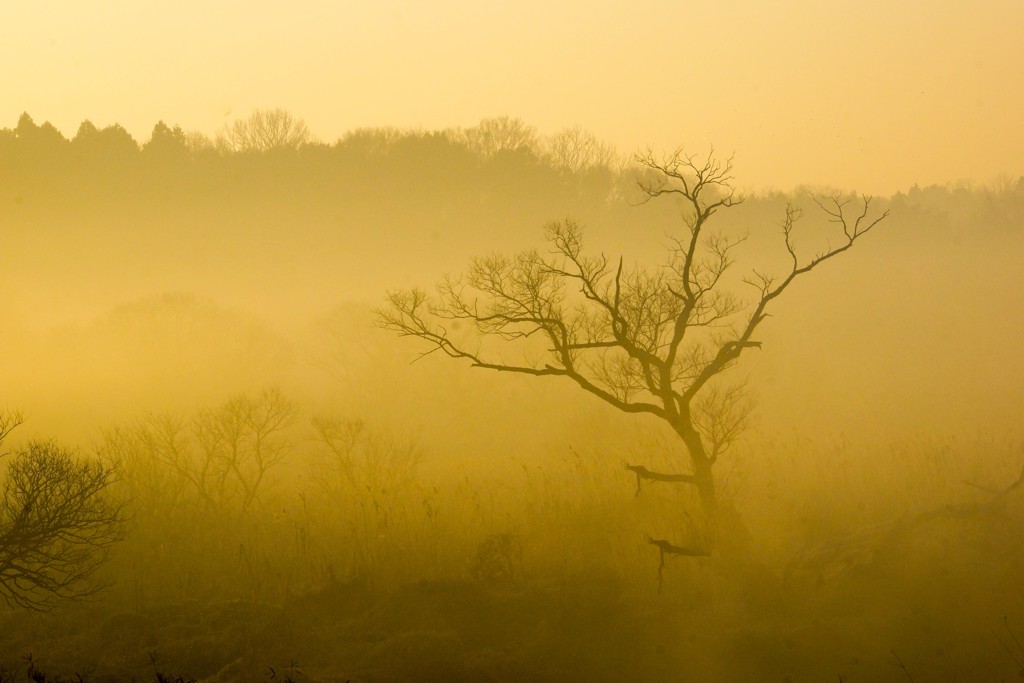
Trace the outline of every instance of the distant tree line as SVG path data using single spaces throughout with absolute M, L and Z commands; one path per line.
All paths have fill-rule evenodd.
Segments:
M 341 203 L 386 197 L 389 203 L 407 204 L 428 213 L 455 195 L 485 200 L 526 198 L 535 203 L 559 198 L 594 204 L 627 193 L 637 183 L 625 156 L 591 132 L 572 126 L 547 136 L 520 119 L 504 116 L 485 119 L 474 127 L 439 130 L 368 128 L 352 130 L 331 144 L 316 140 L 302 119 L 283 109 L 263 109 L 230 123 L 213 136 L 158 121 L 148 139 L 140 143 L 118 123 L 101 128 L 86 119 L 70 139 L 49 122 L 39 124 L 25 112 L 13 127 L 0 129 L 0 203 L 138 203 L 147 207 L 152 200 L 192 202 L 198 197 L 274 198 Z M 1018 231 L 1024 220 L 1024 177 L 1004 177 L 984 185 L 916 186 L 891 197 L 894 207 L 909 209 L 925 221 L 985 223 Z M 803 191 L 799 188 L 781 198 L 767 192 L 761 199 L 786 199 Z
M 211 136 L 158 121 L 148 140 L 140 144 L 119 124 L 102 127 L 84 121 L 70 140 L 49 122 L 39 123 L 24 113 L 13 128 L 0 129 L 0 210 L 15 224 L 23 223 L 28 229 L 60 219 L 62 234 L 90 235 L 99 227 L 137 233 L 144 225 L 151 234 L 158 224 L 175 223 L 171 230 L 195 231 L 216 225 L 221 236 L 247 223 L 246 235 L 257 225 L 289 223 L 297 236 L 304 230 L 343 237 L 368 230 L 425 235 L 480 235 L 482 217 L 488 217 L 488 235 L 533 230 L 541 216 L 578 211 L 579 206 L 601 208 L 630 184 L 614 149 L 587 131 L 574 127 L 547 137 L 518 119 L 503 117 L 484 120 L 472 128 L 435 131 L 379 128 L 353 130 L 331 144 L 315 140 L 302 120 L 282 110 L 259 111 Z M 74 215 L 74 225 L 63 219 Z
M 227 163 L 231 157 L 275 156 L 278 163 L 286 164 L 285 157 L 298 156 L 310 163 L 332 156 L 337 159 L 387 155 L 412 156 L 422 153 L 452 165 L 493 162 L 505 158 L 545 166 L 564 173 L 615 172 L 623 165 L 616 148 L 577 126 L 543 137 L 535 128 L 518 119 L 503 116 L 485 119 L 472 128 L 432 131 L 379 128 L 353 130 L 332 144 L 315 141 L 304 121 L 283 109 L 262 109 L 229 124 L 213 136 L 157 121 L 148 140 L 140 144 L 119 123 L 100 128 L 85 119 L 70 140 L 48 121 L 38 125 L 28 113 L 23 113 L 14 127 L 0 129 L 0 168 L 5 174 L 33 172 L 37 176 L 53 176 L 85 169 L 114 174 L 161 167 L 168 169 L 217 160 Z
M 297 152 L 309 148 L 365 148 L 382 152 L 401 140 L 427 137 L 448 140 L 453 146 L 464 148 L 482 159 L 489 159 L 501 154 L 530 155 L 557 168 L 577 172 L 599 167 L 614 169 L 621 164 L 620 156 L 613 146 L 578 126 L 565 128 L 552 135 L 542 137 L 536 128 L 518 119 L 505 116 L 484 119 L 476 126 L 466 129 L 457 128 L 433 132 L 389 128 L 361 129 L 348 133 L 332 145 L 316 142 L 303 120 L 280 108 L 256 110 L 246 118 L 236 120 L 227 125 L 212 138 L 200 132 L 186 132 L 179 126 L 170 126 L 162 121 L 156 123 L 149 140 L 141 145 L 118 123 L 99 130 L 89 119 L 82 122 L 75 136 L 69 140 L 48 121 L 38 126 L 27 112 L 22 114 L 15 127 L 0 130 L 0 149 L 14 158 L 68 152 L 81 158 L 100 155 L 124 156 L 142 152 L 167 159 L 172 155 L 186 156 L 212 152 L 222 155 Z

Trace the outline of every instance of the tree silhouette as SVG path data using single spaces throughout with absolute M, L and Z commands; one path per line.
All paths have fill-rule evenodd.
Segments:
M 573 173 L 585 172 L 593 168 L 614 168 L 617 164 L 618 154 L 613 146 L 600 140 L 591 132 L 576 126 L 561 130 L 546 141 L 546 153 L 550 160 L 556 167 L 565 169 Z
M 520 119 L 501 115 L 501 117 L 482 119 L 478 125 L 465 131 L 464 138 L 467 145 L 481 157 L 488 158 L 503 152 L 536 152 L 540 145 L 537 130 Z
M 105 437 L 104 452 L 124 463 L 131 476 L 130 486 L 149 481 L 162 495 L 176 489 L 175 499 L 180 499 L 181 487 L 190 490 L 202 511 L 209 515 L 229 513 L 243 515 L 255 505 L 268 485 L 268 474 L 281 463 L 292 448 L 286 432 L 294 420 L 297 407 L 274 387 L 253 396 L 241 394 L 214 408 L 201 411 L 189 421 L 168 415 L 144 417 L 132 425 L 110 431 Z
M 683 227 L 673 239 L 664 264 L 655 267 L 627 266 L 623 260 L 585 251 L 582 228 L 571 219 L 546 226 L 547 250 L 528 250 L 512 256 L 498 255 L 474 260 L 464 275 L 442 279 L 433 298 L 420 289 L 389 292 L 387 307 L 377 313 L 380 326 L 427 343 L 427 353 L 438 351 L 482 369 L 564 379 L 625 413 L 654 416 L 666 422 L 684 445 L 686 472 L 654 472 L 641 465 L 626 465 L 637 477 L 638 492 L 645 481 L 677 482 L 695 487 L 708 526 L 703 542 L 687 545 L 651 539 L 662 553 L 709 554 L 720 516 L 713 466 L 744 425 L 749 409 L 739 389 L 719 381 L 747 350 L 762 346 L 755 336 L 769 309 L 797 279 L 847 250 L 888 215 L 870 216 L 871 198 L 854 201 L 836 196 L 816 201 L 828 222 L 837 228 L 833 244 L 810 256 L 798 253 L 794 233 L 801 211 L 789 204 L 781 226 L 784 266 L 775 272 L 753 266 L 739 279 L 726 277 L 745 238 L 711 228 L 715 214 L 741 203 L 732 186 L 732 164 L 709 155 L 704 160 L 678 152 L 659 160 L 649 153 L 637 157 L 643 201 L 676 196 L 684 209 Z M 506 361 L 516 351 L 521 362 Z
M 122 126 L 115 124 L 99 129 L 88 119 L 81 123 L 76 135 L 71 141 L 70 148 L 75 158 L 85 166 L 84 173 L 80 172 L 84 178 L 91 178 L 97 169 L 111 170 L 124 165 L 137 157 L 139 150 L 138 144 Z
M 50 175 L 59 167 L 69 142 L 51 123 L 45 122 L 41 125 L 36 124 L 28 113 L 22 113 L 13 131 L 13 144 L 9 144 L 13 159 L 22 171 L 31 171 L 33 175 Z
M 160 159 L 178 159 L 186 157 L 189 152 L 188 141 L 185 133 L 179 125 L 172 128 L 162 121 L 158 121 L 155 125 L 150 138 L 142 147 L 142 152 L 156 157 Z
M 311 135 L 305 123 L 282 108 L 256 110 L 247 118 L 235 121 L 218 135 L 217 142 L 219 147 L 225 150 L 235 152 L 266 152 L 278 150 L 296 150 L 309 142 Z
M 107 490 L 115 480 L 112 467 L 99 462 L 80 460 L 72 452 L 51 442 L 34 442 L 15 453 L 8 465 L 0 499 L 0 596 L 8 605 L 37 610 L 47 610 L 60 602 L 84 598 L 103 587 L 90 579 L 107 558 L 109 548 L 123 538 L 123 518 L 120 506 L 108 497 Z M 0 441 L 22 421 L 19 415 L 0 414 Z

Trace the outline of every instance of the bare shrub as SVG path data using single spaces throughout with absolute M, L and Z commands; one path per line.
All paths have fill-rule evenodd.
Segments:
M 31 443 L 16 452 L 7 467 L 0 500 L 0 597 L 9 605 L 35 610 L 47 610 L 64 601 L 82 599 L 101 589 L 104 585 L 90 580 L 107 558 L 109 548 L 124 537 L 124 520 L 121 506 L 107 494 L 115 479 L 115 468 L 101 462 L 80 460 L 73 451 L 48 441 Z M 5 436 L 21 418 L 8 416 L 0 417 L 0 437 Z

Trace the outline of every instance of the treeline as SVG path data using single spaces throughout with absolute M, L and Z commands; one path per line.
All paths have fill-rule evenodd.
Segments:
M 438 131 L 405 130 L 389 127 L 356 130 L 348 133 L 333 144 L 316 141 L 302 120 L 281 109 L 255 110 L 248 118 L 237 120 L 212 136 L 196 131 L 185 132 L 180 126 L 170 126 L 162 121 L 156 123 L 148 141 L 140 144 L 118 123 L 99 130 L 89 119 L 82 122 L 75 136 L 69 140 L 50 123 L 36 124 L 27 112 L 22 114 L 14 128 L 0 129 L 0 150 L 16 159 L 68 152 L 79 158 L 102 155 L 122 156 L 132 153 L 144 153 L 155 159 L 169 160 L 213 154 L 217 155 L 282 153 L 331 149 L 383 153 L 396 142 L 427 139 L 446 142 L 454 149 L 460 149 L 483 160 L 504 154 L 532 156 L 556 168 L 576 172 L 602 167 L 613 169 L 621 164 L 621 157 L 614 147 L 579 127 L 565 128 L 553 135 L 543 136 L 532 126 L 518 119 L 505 116 L 485 119 L 470 129 L 455 128 Z
M 483 119 L 477 126 L 433 131 L 382 127 L 352 130 L 333 143 L 317 141 L 301 119 L 282 109 L 258 110 L 210 135 L 158 121 L 148 140 L 139 143 L 118 123 L 102 128 L 85 119 L 70 140 L 48 121 L 38 125 L 28 113 L 22 114 L 14 127 L 0 129 L 0 205 L 80 206 L 84 204 L 120 205 L 222 199 L 264 202 L 276 198 L 325 206 L 385 202 L 392 206 L 414 206 L 417 213 L 452 210 L 452 204 L 465 201 L 580 206 L 590 207 L 627 194 L 634 183 L 629 157 L 587 131 L 574 126 L 546 136 L 520 119 L 501 117 Z M 895 209 L 907 209 L 925 219 L 958 224 L 983 222 L 1018 231 L 1024 217 L 1024 177 L 1005 177 L 985 185 L 959 184 L 911 188 L 890 198 Z M 759 198 L 776 201 L 808 193 L 804 187 L 786 193 L 768 192 Z
M 28 113 L 23 114 L 13 128 L 0 129 L 0 176 L 4 198 L 19 203 L 38 199 L 81 198 L 105 190 L 122 199 L 242 192 L 249 196 L 278 191 L 302 197 L 321 194 L 341 195 L 384 192 L 425 197 L 437 188 L 506 187 L 534 192 L 573 181 L 606 188 L 623 164 L 617 150 L 576 126 L 546 137 L 520 120 L 504 117 L 485 119 L 473 128 L 431 131 L 384 128 L 354 130 L 333 143 L 315 141 L 302 121 L 283 110 L 259 110 L 212 136 L 157 122 L 148 140 L 140 144 L 118 123 L 100 129 L 86 119 L 70 140 L 48 121 L 38 125 Z
M 211 137 L 159 122 L 148 140 L 140 144 L 120 125 L 99 128 L 86 122 L 69 141 L 51 123 L 38 124 L 26 113 L 13 128 L 0 130 L 0 210 L 11 247 L 50 261 L 54 271 L 87 268 L 89 263 L 116 262 L 137 271 L 141 253 L 152 254 L 146 270 L 161 280 L 153 288 L 206 290 L 211 277 L 219 287 L 227 275 L 224 263 L 272 263 L 281 279 L 330 281 L 327 275 L 341 273 L 344 281 L 335 284 L 353 294 L 366 285 L 366 275 L 385 269 L 423 278 L 434 273 L 414 269 L 452 257 L 442 268 L 454 268 L 468 254 L 520 247 L 535 238 L 544 222 L 571 215 L 587 221 L 606 212 L 625 184 L 618 155 L 588 132 L 573 128 L 547 138 L 517 119 L 491 118 L 470 129 L 440 131 L 373 129 L 355 130 L 333 143 L 315 142 L 300 120 L 281 110 L 258 112 Z M 191 269 L 199 271 L 185 284 L 168 274 Z M 375 291 L 396 279 L 391 275 L 373 283 Z M 261 270 L 268 281 L 265 267 L 249 266 L 247 274 Z M 83 274 L 95 283 L 108 277 Z M 337 260 L 346 254 L 352 255 L 352 263 Z

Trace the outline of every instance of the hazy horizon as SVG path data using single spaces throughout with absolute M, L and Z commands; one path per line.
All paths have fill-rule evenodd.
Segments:
M 968 6 L 955 3 L 794 3 L 770 7 L 748 2 L 682 4 L 658 1 L 640 9 L 575 2 L 515 4 L 447 2 L 421 6 L 393 2 L 364 5 L 295 2 L 284 16 L 276 5 L 214 6 L 188 0 L 171 6 L 119 1 L 80 6 L 15 5 L 7 8 L 0 30 L 0 60 L 21 66 L 1 76 L 0 120 L 10 126 L 24 110 L 71 136 L 84 118 L 100 126 L 120 123 L 141 143 L 158 120 L 210 134 L 257 108 L 281 105 L 306 120 L 315 137 L 330 143 L 351 129 L 385 126 L 433 129 L 474 126 L 482 118 L 500 115 L 519 117 L 546 133 L 579 124 L 627 154 L 640 148 L 735 151 L 739 187 L 784 190 L 817 183 L 874 194 L 889 194 L 918 186 L 1024 175 L 1024 140 L 1018 130 L 1024 109 L 1024 91 L 1013 86 L 1024 49 L 1015 34 L 1024 21 L 1024 4 L 1001 0 Z

